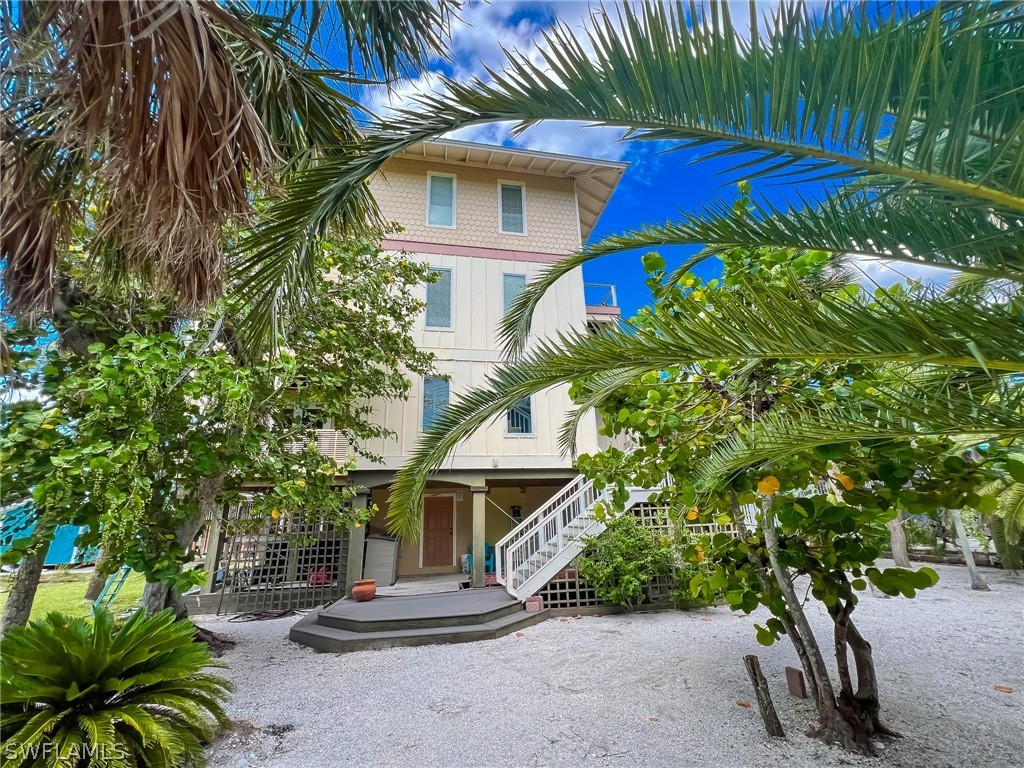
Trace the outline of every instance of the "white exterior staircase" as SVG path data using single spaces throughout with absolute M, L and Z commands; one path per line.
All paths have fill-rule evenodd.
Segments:
M 568 566 L 583 549 L 587 538 L 600 534 L 607 526 L 594 514 L 598 504 L 604 504 L 610 514 L 612 506 L 610 496 L 606 491 L 598 491 L 591 480 L 580 474 L 495 545 L 495 567 L 497 579 L 511 596 L 521 600 L 531 596 L 544 587 L 555 575 Z M 631 488 L 626 510 L 640 502 L 646 501 L 655 489 Z

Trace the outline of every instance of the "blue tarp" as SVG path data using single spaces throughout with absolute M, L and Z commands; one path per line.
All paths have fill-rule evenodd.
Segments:
M 96 550 L 92 548 L 82 551 L 75 546 L 76 539 L 83 530 L 77 526 L 63 525 L 57 527 L 53 540 L 47 552 L 44 565 L 51 566 L 91 563 L 96 561 Z M 22 505 L 13 507 L 5 511 L 0 522 L 0 555 L 6 554 L 14 541 L 29 536 L 35 525 L 35 517 L 32 505 Z

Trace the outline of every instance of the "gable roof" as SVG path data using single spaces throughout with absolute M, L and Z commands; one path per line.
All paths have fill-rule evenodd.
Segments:
M 547 176 L 575 179 L 582 240 L 586 242 L 605 207 L 630 163 L 449 139 L 436 139 L 412 145 L 398 155 L 403 158 L 425 160 Z

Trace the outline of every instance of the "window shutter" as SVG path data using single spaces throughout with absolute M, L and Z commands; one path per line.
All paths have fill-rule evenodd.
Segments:
M 528 435 L 533 434 L 532 423 L 532 404 L 530 398 L 525 398 L 512 406 L 507 413 L 507 430 L 508 434 Z
M 501 184 L 501 228 L 502 232 L 521 233 L 525 232 L 524 221 L 524 188 L 518 185 Z
M 522 293 L 526 285 L 526 275 L 503 274 L 503 301 L 504 313 L 508 313 L 517 297 Z
M 450 227 L 454 225 L 454 178 L 442 176 L 428 176 L 429 188 L 428 196 L 429 200 L 428 221 L 429 225 Z
M 423 430 L 429 429 L 436 421 L 443 410 L 449 404 L 449 382 L 443 378 L 435 377 L 425 377 L 423 384 Z
M 452 295 L 452 271 L 447 269 L 431 269 L 429 273 L 438 275 L 437 281 L 427 284 L 425 323 L 426 327 L 443 328 L 450 328 L 452 324 L 451 319 Z

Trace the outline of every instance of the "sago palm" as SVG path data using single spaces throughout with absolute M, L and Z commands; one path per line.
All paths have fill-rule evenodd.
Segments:
M 914 384 L 921 372 L 907 369 L 908 384 L 888 394 L 888 411 L 843 415 L 807 413 L 773 432 L 773 450 L 784 450 L 789 434 L 804 444 L 836 440 L 836 424 L 854 423 L 865 438 L 919 431 L 1013 438 L 1020 435 L 1019 376 L 1023 371 L 1024 328 L 1018 296 L 1024 270 L 1024 11 L 1018 4 L 940 4 L 924 10 L 837 5 L 823 10 L 784 4 L 761 23 L 754 12 L 749 28 L 735 28 L 726 5 L 652 4 L 593 14 L 583 43 L 565 26 L 548 34 L 540 61 L 517 54 L 487 82 L 445 82 L 445 89 L 393 117 L 364 142 L 361 157 L 326 162 L 300 176 L 305 195 L 290 195 L 274 210 L 275 238 L 248 244 L 302 256 L 301 243 L 313 233 L 358 219 L 369 206 L 364 181 L 397 153 L 414 143 L 466 126 L 502 120 L 517 121 L 516 132 L 544 120 L 572 120 L 627 129 L 627 138 L 703 150 L 696 160 L 735 158 L 735 171 L 749 178 L 789 176 L 822 180 L 824 202 L 783 207 L 756 200 L 746 211 L 715 201 L 676 220 L 605 239 L 558 263 L 521 295 L 503 324 L 503 336 L 514 359 L 479 389 L 462 398 L 423 442 L 398 480 L 391 506 L 392 523 L 404 534 L 418 531 L 420 492 L 427 476 L 462 438 L 524 396 L 560 382 L 601 374 L 604 392 L 640 373 L 691 360 L 776 358 L 874 361 L 903 367 L 929 363 L 938 382 L 947 374 L 988 377 L 990 382 L 970 388 Z M 772 246 L 942 266 L 987 280 L 1008 280 L 1010 299 L 1000 303 L 925 294 L 882 302 L 834 302 L 804 293 L 794 302 L 789 289 L 767 289 L 738 303 L 735 312 L 726 303 L 700 317 L 666 317 L 656 332 L 640 334 L 615 328 L 593 337 L 571 334 L 524 352 L 533 310 L 543 293 L 562 276 L 599 255 L 679 243 L 707 245 L 694 262 L 731 248 Z M 943 408 L 929 407 L 925 398 L 941 395 Z
M 194 642 L 195 627 L 188 621 L 177 621 L 169 610 L 148 618 L 139 610 L 118 630 L 109 612 L 99 609 L 93 622 L 52 613 L 43 621 L 13 629 L 5 636 L 0 656 L 0 680 L 3 690 L 0 719 L 4 735 L 3 767 L 112 765 L 165 767 L 205 764 L 204 747 L 229 722 L 222 708 L 231 688 L 227 680 L 203 670 L 215 665 L 205 644 Z
M 355 101 L 337 85 L 387 80 L 422 63 L 439 49 L 450 4 L 413 0 L 283 2 L 122 0 L 40 0 L 0 5 L 2 80 L 2 136 L 0 201 L 4 211 L 0 260 L 6 262 L 3 279 L 5 311 L 31 316 L 47 313 L 55 304 L 57 256 L 69 243 L 76 224 L 96 229 L 89 248 L 97 262 L 90 271 L 98 282 L 140 278 L 192 308 L 208 303 L 222 292 L 226 229 L 254 222 L 254 197 L 279 183 L 285 172 L 310 163 L 323 149 L 334 151 L 356 138 Z M 322 41 L 332 42 L 348 66 L 334 67 L 320 51 Z

